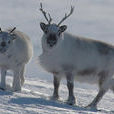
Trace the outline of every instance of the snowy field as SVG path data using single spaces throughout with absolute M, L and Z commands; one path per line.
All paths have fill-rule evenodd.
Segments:
M 93 86 L 76 82 L 75 85 L 75 94 L 77 101 L 78 106 L 70 106 L 64 103 L 67 98 L 68 93 L 65 79 L 62 83 L 60 87 L 60 101 L 53 101 L 49 99 L 53 92 L 52 75 L 44 71 L 37 63 L 37 57 L 42 53 L 41 44 L 41 40 L 42 32 L 39 26 L 40 21 L 46 21 L 39 10 L 39 5 L 42 1 L 46 10 L 50 12 L 53 18 L 54 22 L 59 22 L 64 15 L 64 13 L 69 11 L 71 5 L 75 6 L 75 10 L 71 17 L 64 22 L 68 27 L 67 32 L 71 32 L 72 34 L 77 35 L 88 37 L 95 39 L 104 41 L 110 43 L 114 46 L 114 0 L 0 0 L 0 26 L 3 30 L 9 27 L 17 27 L 17 29 L 22 31 L 29 35 L 33 43 L 34 47 L 34 56 L 30 63 L 27 65 L 26 78 L 25 84 L 23 87 L 22 92 L 15 92 L 13 93 L 9 91 L 0 91 L 0 114 L 79 114 L 77 113 L 84 114 L 95 114 L 93 113 L 103 114 L 107 113 L 110 114 L 114 114 L 114 94 L 110 91 L 104 96 L 102 100 L 99 104 L 98 109 L 102 110 L 96 112 L 92 110 L 88 110 L 81 107 L 83 107 L 90 103 L 96 95 L 98 90 L 97 86 L 93 85 Z M 11 84 L 12 80 L 12 75 L 10 71 L 8 73 L 7 83 Z

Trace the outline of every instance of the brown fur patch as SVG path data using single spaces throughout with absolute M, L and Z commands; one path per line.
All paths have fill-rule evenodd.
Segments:
M 107 55 L 109 53 L 110 49 L 105 47 L 104 48 L 100 48 L 98 49 L 100 53 L 100 54 Z
M 110 45 L 100 42 L 96 42 L 95 44 L 99 53 L 103 55 L 107 55 L 112 51 L 114 51 L 114 47 Z
M 72 72 L 73 68 L 73 66 L 71 65 L 62 65 L 63 70 L 66 72 Z
M 100 76 L 99 81 L 99 87 L 101 87 L 106 78 L 107 74 L 108 76 L 108 71 L 102 71 L 98 73 L 98 76 Z
M 50 72 L 54 74 L 54 75 L 58 75 L 59 73 L 56 71 L 54 71 Z
M 98 75 L 100 76 L 104 76 L 108 75 L 108 71 L 104 71 L 106 70 L 99 72 Z
M 88 69 L 85 69 L 81 71 L 78 72 L 78 75 L 90 75 L 95 73 L 96 71 L 96 69 L 92 68 Z

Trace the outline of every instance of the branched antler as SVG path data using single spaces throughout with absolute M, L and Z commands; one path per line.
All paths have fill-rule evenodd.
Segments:
M 9 33 L 12 33 L 16 28 L 15 26 Z
M 43 9 L 42 7 L 42 3 L 40 3 L 40 10 L 43 14 L 49 25 L 51 23 L 52 19 L 49 13 L 48 12 L 49 20 L 46 13 Z
M 72 7 L 71 5 L 71 9 L 69 14 L 67 16 L 66 12 L 65 15 L 62 20 L 58 23 L 58 26 L 65 20 L 73 13 L 74 9 L 73 5 Z

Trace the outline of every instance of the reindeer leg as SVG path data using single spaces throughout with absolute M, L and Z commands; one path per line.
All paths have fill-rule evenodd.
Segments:
M 21 86 L 23 86 L 25 81 L 25 65 L 22 65 L 20 72 L 20 76 Z
M 112 83 L 112 87 L 110 88 L 113 92 L 114 94 L 114 79 L 112 79 L 110 83 Z
M 105 94 L 108 89 L 108 86 L 107 88 L 103 85 L 107 85 L 107 81 L 106 80 L 105 75 L 101 75 L 101 78 L 99 80 L 99 91 L 96 97 L 95 98 L 92 102 L 93 103 L 91 103 L 86 107 L 88 108 L 92 108 L 96 109 L 97 107 L 97 105 L 102 98 L 104 94 Z
M 100 90 L 96 97 L 95 98 L 92 102 L 93 103 L 91 103 L 86 107 L 88 108 L 92 108 L 96 109 L 97 105 L 102 98 L 103 96 L 106 92 L 105 90 Z
M 75 104 L 75 99 L 73 91 L 74 85 L 74 79 L 71 73 L 67 73 L 66 76 L 67 81 L 67 85 L 69 93 L 69 96 L 67 102 L 70 106 L 71 105 Z
M 0 89 L 5 90 L 6 88 L 6 69 L 2 68 L 1 71 L 1 80 Z
M 52 98 L 56 100 L 59 98 L 58 89 L 59 89 L 60 81 L 60 77 L 59 77 L 56 75 L 54 75 L 54 79 L 53 82 L 54 88 L 53 97 Z
M 20 68 L 18 68 L 14 70 L 13 85 L 13 91 L 20 91 L 21 89 L 21 85 L 20 72 Z

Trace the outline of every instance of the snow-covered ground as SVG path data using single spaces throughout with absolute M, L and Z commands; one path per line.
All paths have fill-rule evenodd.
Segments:
M 53 18 L 54 22 L 58 22 L 64 15 L 64 13 L 69 11 L 71 5 L 75 6 L 75 10 L 72 16 L 67 20 L 63 23 L 68 25 L 67 31 L 73 34 L 89 37 L 94 39 L 101 40 L 105 41 L 114 45 L 114 1 L 112 0 L 56 0 L 0 0 L 0 26 L 3 29 L 16 26 L 19 30 L 23 31 L 30 36 L 34 46 L 34 56 L 30 63 L 27 66 L 26 77 L 26 81 L 24 86 L 22 92 L 17 92 L 13 93 L 9 91 L 0 91 L 0 114 L 28 114 L 26 113 L 33 114 L 37 114 L 35 113 L 42 114 L 70 114 L 83 113 L 85 114 L 90 113 L 92 114 L 97 113 L 102 114 L 106 113 L 113 114 L 114 112 L 114 94 L 110 91 L 104 96 L 102 100 L 99 104 L 97 108 L 102 110 L 97 112 L 84 109 L 83 106 L 85 106 L 93 100 L 97 93 L 97 86 L 93 85 L 94 86 L 79 83 L 75 82 L 75 94 L 77 101 L 78 106 L 70 106 L 64 103 L 67 98 L 68 93 L 65 80 L 63 81 L 60 87 L 60 94 L 61 98 L 60 101 L 56 102 L 49 99 L 53 92 L 52 75 L 44 71 L 37 63 L 37 57 L 42 53 L 41 46 L 41 38 L 42 32 L 39 26 L 40 21 L 46 21 L 39 10 L 39 2 L 43 2 L 45 9 L 50 12 Z M 9 70 L 8 75 L 7 81 L 10 85 L 12 81 L 12 75 Z

